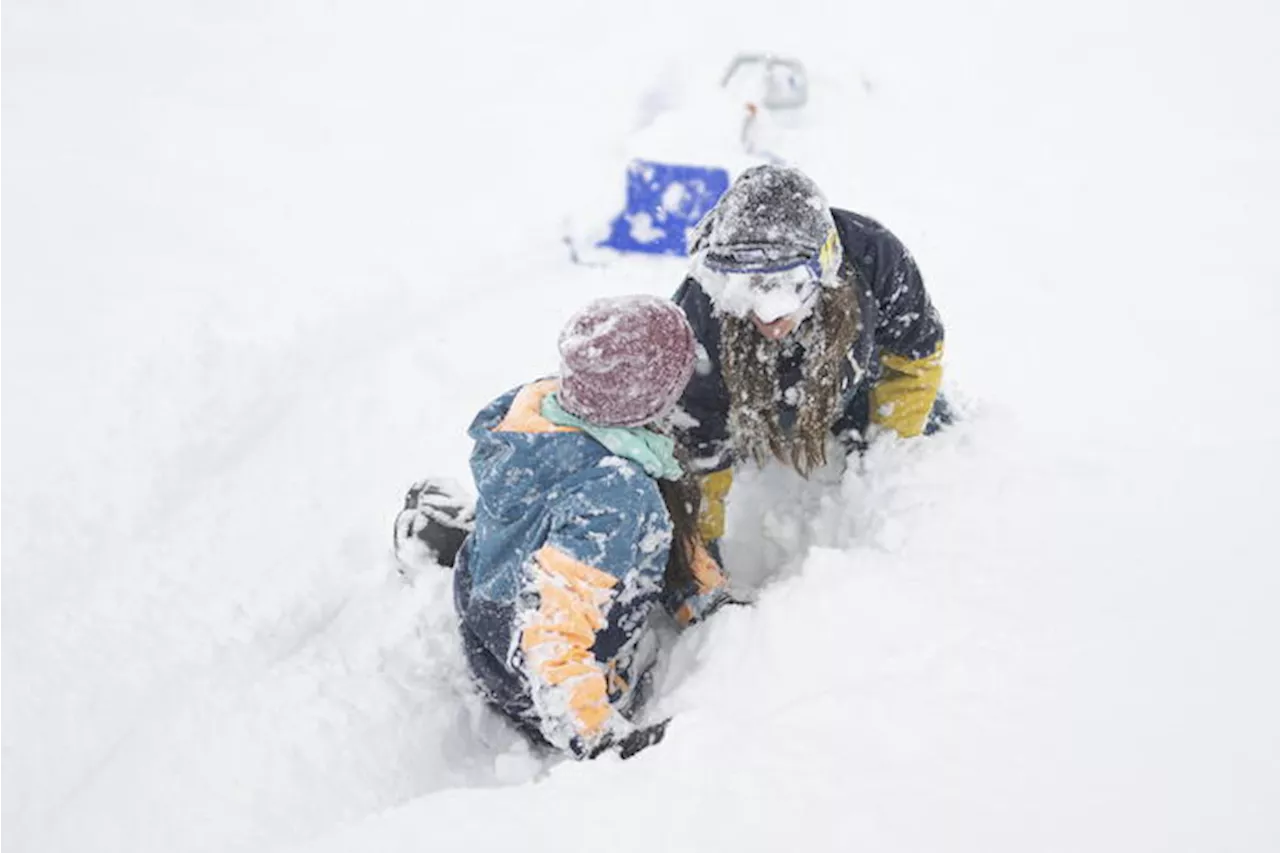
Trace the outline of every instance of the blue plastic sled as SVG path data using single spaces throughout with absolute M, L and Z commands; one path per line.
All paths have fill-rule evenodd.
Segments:
M 626 210 L 612 221 L 609 236 L 596 245 L 619 251 L 686 256 L 686 235 L 714 205 L 730 184 L 728 172 L 722 168 L 672 164 L 634 159 L 627 168 Z

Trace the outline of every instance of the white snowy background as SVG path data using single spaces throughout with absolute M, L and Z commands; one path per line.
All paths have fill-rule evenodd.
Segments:
M 3 10 L 3 843 L 7 851 L 529 850 L 1272 851 L 1280 848 L 1280 563 L 1275 536 L 1280 478 L 1280 251 L 1280 6 L 1266 0 L 1211 3 L 682 2 L 489 4 L 7 0 Z M 930 442 L 880 442 L 856 468 L 804 483 L 775 470 L 742 477 L 733 495 L 728 564 L 761 597 L 687 635 L 672 652 L 658 710 L 676 715 L 665 743 L 628 762 L 540 763 L 468 691 L 443 573 L 399 583 L 389 553 L 390 523 L 406 485 L 427 472 L 467 479 L 465 424 L 496 393 L 555 368 L 554 333 L 579 304 L 600 293 L 672 293 L 683 271 L 679 260 L 572 266 L 561 240 L 567 222 L 621 191 L 626 153 L 658 112 L 680 108 L 741 48 L 792 52 L 808 64 L 815 89 L 803 128 L 776 128 L 786 150 L 825 186 L 833 202 L 881 218 L 913 249 L 948 327 L 948 382 L 968 417 Z

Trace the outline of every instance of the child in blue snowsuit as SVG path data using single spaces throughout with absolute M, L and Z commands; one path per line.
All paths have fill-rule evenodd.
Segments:
M 642 685 L 658 650 L 651 619 L 659 603 L 683 625 L 698 620 L 728 600 L 725 578 L 702 544 L 697 529 L 698 489 L 677 463 L 673 440 L 652 427 L 670 414 L 693 372 L 695 344 L 689 324 L 675 304 L 652 297 L 622 297 L 594 301 L 572 319 L 560 335 L 561 375 L 524 385 L 497 398 L 479 413 L 468 431 L 476 442 L 470 463 L 478 492 L 474 527 L 455 562 L 455 599 L 468 662 L 485 696 L 535 742 L 543 742 L 582 758 L 614 748 L 625 757 L 661 738 L 665 724 L 641 728 L 631 721 L 643 700 Z

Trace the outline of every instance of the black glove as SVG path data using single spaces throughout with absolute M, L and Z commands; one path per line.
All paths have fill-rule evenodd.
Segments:
M 754 600 L 742 597 L 723 589 L 697 618 L 690 621 L 689 625 L 698 624 L 706 620 L 713 614 L 727 606 L 734 606 L 749 607 L 755 604 Z
M 868 449 L 869 441 L 860 431 L 853 429 L 847 429 L 836 432 L 836 437 L 846 457 L 855 455 L 861 457 Z

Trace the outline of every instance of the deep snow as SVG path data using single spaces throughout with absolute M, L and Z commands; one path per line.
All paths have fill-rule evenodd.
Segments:
M 570 3 L 512 7 L 134 1 L 113 4 L 6 2 L 3 23 L 4 208 L 3 845 L 15 851 L 303 849 L 562 849 L 590 841 L 622 849 L 1272 850 L 1280 846 L 1280 700 L 1273 489 L 1280 473 L 1280 407 L 1273 377 L 1280 284 L 1280 107 L 1275 4 L 892 4 L 646 4 L 646 11 Z M 467 690 L 442 574 L 399 583 L 387 551 L 402 490 L 425 472 L 467 479 L 465 423 L 489 397 L 554 367 L 555 331 L 592 296 L 674 290 L 683 269 L 678 260 L 573 267 L 560 241 L 565 225 L 621 189 L 623 156 L 645 136 L 670 143 L 659 110 L 689 102 L 737 48 L 795 51 L 816 82 L 807 127 L 770 130 L 836 203 L 880 217 L 912 248 L 948 327 L 948 382 L 968 414 L 961 427 L 928 442 L 878 443 L 854 472 L 828 471 L 808 485 L 775 470 L 744 476 L 733 494 L 729 568 L 761 594 L 755 609 L 728 611 L 680 641 L 669 662 L 659 710 L 676 714 L 665 743 L 632 761 L 548 766 L 534 759 Z

